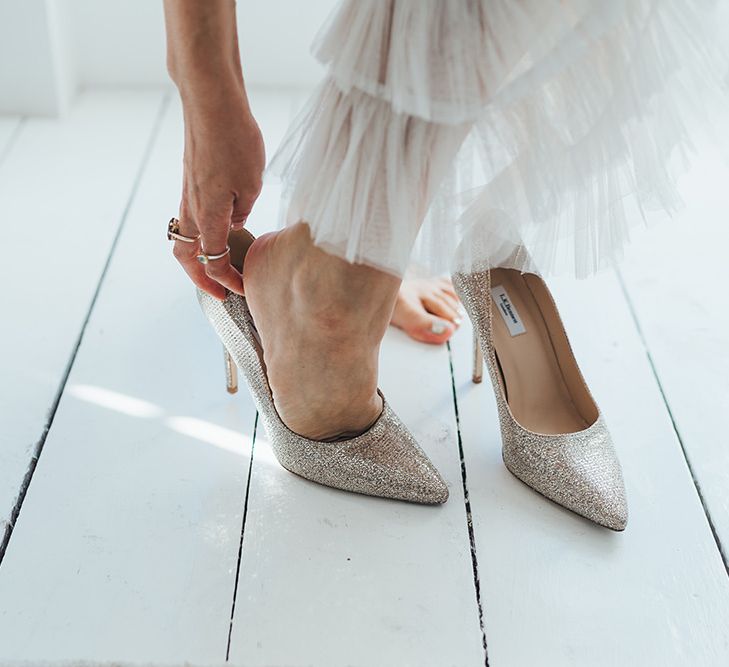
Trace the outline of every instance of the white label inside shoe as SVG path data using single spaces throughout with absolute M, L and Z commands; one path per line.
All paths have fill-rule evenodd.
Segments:
M 491 288 L 491 292 L 493 300 L 505 323 L 511 335 L 516 336 L 527 332 L 520 317 L 505 288 L 501 284 Z

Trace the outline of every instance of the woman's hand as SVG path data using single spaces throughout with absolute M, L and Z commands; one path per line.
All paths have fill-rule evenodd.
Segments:
M 180 233 L 186 236 L 201 236 L 198 243 L 174 242 L 174 254 L 188 275 L 199 288 L 220 299 L 225 298 L 225 288 L 243 295 L 242 275 L 231 265 L 229 255 L 201 264 L 197 259 L 197 254 L 215 255 L 225 252 L 229 229 L 243 226 L 261 190 L 265 158 L 263 139 L 259 128 L 248 107 L 244 91 L 214 90 L 205 99 L 185 102 L 185 143 L 183 188 L 180 209 Z
M 239 56 L 234 0 L 164 0 L 168 70 L 180 93 L 183 105 L 185 125 L 184 174 L 178 233 L 187 237 L 201 237 L 194 243 L 175 240 L 174 254 L 192 280 L 199 288 L 220 299 L 225 298 L 225 288 L 243 295 L 242 275 L 231 265 L 229 253 L 202 265 L 197 259 L 198 255 L 218 255 L 226 251 L 229 229 L 242 227 L 260 192 L 265 161 L 265 152 L 261 133 L 248 104 Z

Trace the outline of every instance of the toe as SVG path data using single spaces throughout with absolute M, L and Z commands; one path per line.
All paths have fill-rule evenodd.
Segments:
M 450 278 L 445 277 L 437 278 L 437 283 L 435 283 L 439 294 L 443 297 L 457 310 L 462 311 L 462 305 Z
M 462 306 L 460 301 L 454 291 L 449 281 L 448 285 L 441 285 L 437 293 L 437 295 L 456 311 L 462 310 Z
M 451 303 L 449 299 L 439 294 L 432 294 L 422 298 L 422 303 L 426 311 L 431 314 L 450 321 L 456 326 L 459 326 L 462 321 L 458 311 L 458 305 L 455 303 Z
M 410 327 L 406 331 L 411 337 L 421 342 L 433 344 L 442 344 L 451 338 L 456 328 L 452 322 L 424 312 L 414 317 Z
M 391 322 L 395 326 L 402 329 L 412 338 L 418 341 L 433 344 L 443 344 L 453 335 L 455 328 L 453 322 L 429 313 L 418 299 L 406 299 L 402 297 L 398 298 Z

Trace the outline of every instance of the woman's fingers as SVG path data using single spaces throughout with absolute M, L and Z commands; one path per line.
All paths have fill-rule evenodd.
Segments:
M 235 198 L 233 205 L 233 210 L 230 219 L 230 228 L 233 230 L 239 230 L 243 228 L 255 201 L 255 197 L 253 198 L 239 196 Z
M 198 262 L 197 256 L 200 251 L 200 246 L 199 242 L 193 243 L 187 243 L 178 240 L 174 242 L 173 253 L 175 257 L 194 284 L 199 288 L 212 296 L 221 300 L 225 298 L 225 289 L 221 284 L 209 277 L 206 273 L 203 265 Z
M 237 294 L 244 295 L 242 275 L 230 264 L 230 254 L 226 252 L 229 232 L 231 225 L 231 210 L 223 214 L 211 215 L 203 215 L 198 223 L 201 230 L 201 253 L 208 256 L 224 255 L 216 259 L 209 259 L 204 265 L 205 274 L 211 279 Z
M 175 241 L 173 252 L 187 274 L 198 288 L 221 300 L 225 298 L 227 289 L 240 295 L 244 294 L 241 274 L 231 265 L 229 252 L 226 252 L 228 237 L 231 226 L 231 212 L 215 215 L 204 215 L 193 218 L 187 198 L 187 188 L 183 186 L 183 199 L 180 212 L 179 229 L 182 235 L 192 238 L 200 237 L 195 242 Z
M 206 274 L 209 278 L 237 294 L 244 295 L 242 275 L 231 265 L 229 255 L 226 255 L 219 259 L 209 260 L 205 267 Z
M 195 242 L 175 241 L 173 249 L 173 254 L 194 284 L 200 289 L 214 297 L 222 300 L 226 297 L 225 285 L 208 274 L 206 267 L 197 259 L 201 252 L 201 235 L 190 214 L 186 199 L 183 198 L 180 214 L 179 229 L 181 234 L 190 238 L 200 237 Z M 183 189 L 183 197 L 187 194 Z M 225 259 L 229 261 L 228 255 Z

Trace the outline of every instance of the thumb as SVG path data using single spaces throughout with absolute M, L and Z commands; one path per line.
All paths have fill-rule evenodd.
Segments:
M 202 251 L 206 254 L 212 255 L 224 252 L 227 245 L 231 216 L 229 207 L 228 210 L 214 213 L 210 213 L 199 216 L 197 223 L 200 234 Z
M 251 211 L 256 198 L 239 196 L 234 199 L 232 211 L 230 219 L 230 228 L 234 230 L 238 230 L 242 229 Z

